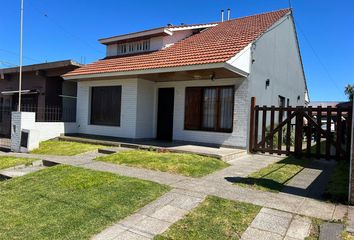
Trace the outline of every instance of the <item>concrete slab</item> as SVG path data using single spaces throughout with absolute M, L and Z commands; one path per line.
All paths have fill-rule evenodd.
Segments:
M 347 224 L 346 231 L 351 232 L 349 233 L 354 233 L 354 206 L 349 206 L 348 209 L 348 215 Z
M 251 224 L 251 227 L 254 228 L 265 231 L 275 233 L 284 237 L 286 233 L 288 228 L 291 221 L 291 216 L 289 217 L 283 217 L 276 215 L 260 212 L 256 217 Z
M 241 240 L 282 240 L 283 238 L 281 235 L 274 233 L 250 227 L 242 234 Z
M 343 224 L 336 223 L 332 223 L 326 222 L 327 223 L 323 223 L 320 227 L 320 233 L 319 240 L 341 240 L 341 234 L 344 228 Z
M 291 222 L 291 223 L 286 234 L 286 237 L 296 239 L 304 239 L 309 236 L 311 227 L 311 220 L 308 218 L 297 215 L 296 215 Z
M 152 214 L 151 213 L 151 217 L 164 221 L 172 223 L 176 222 L 181 219 L 182 219 L 184 215 L 188 213 L 188 211 L 180 208 L 175 207 L 170 205 L 167 205 L 159 209 Z
M 296 209 L 296 213 L 301 215 L 310 216 L 318 218 L 325 220 L 331 220 L 335 209 L 335 205 L 333 204 L 328 203 L 315 200 L 311 199 L 306 199 L 301 205 L 297 211 Z

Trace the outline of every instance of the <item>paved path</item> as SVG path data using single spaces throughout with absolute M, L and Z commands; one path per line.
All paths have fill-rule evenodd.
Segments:
M 305 168 L 291 179 L 282 190 L 283 193 L 287 193 L 300 196 L 306 196 L 317 199 L 321 199 L 330 178 L 331 174 L 335 167 L 336 163 L 335 161 L 319 160 L 313 160 L 309 166 Z
M 217 196 L 222 198 L 255 204 L 261 206 L 306 216 L 319 218 L 324 220 L 343 219 L 348 207 L 341 205 L 337 205 L 305 197 L 288 194 L 268 192 L 241 187 L 237 185 L 232 185 L 226 181 L 220 181 L 220 176 L 215 179 L 206 177 L 200 179 L 188 177 L 156 171 L 96 161 L 82 157 L 71 157 L 49 156 L 15 153 L 2 153 L 1 155 L 10 155 L 26 157 L 35 157 L 58 163 L 72 165 L 94 170 L 109 172 L 125 176 L 138 178 L 155 182 L 162 184 L 168 185 L 174 188 L 180 189 L 203 194 Z M 280 160 L 279 157 L 268 156 L 264 155 L 259 155 L 259 161 L 266 161 L 270 162 L 275 161 L 274 158 Z M 236 172 L 232 176 L 238 177 Z M 243 166 L 243 168 L 251 167 L 253 166 Z M 252 158 L 254 156 L 248 156 Z M 253 162 L 249 160 L 251 164 Z
M 0 171 L 0 179 L 9 179 L 26 175 L 30 173 L 38 171 L 43 169 L 46 168 L 41 160 L 33 162 L 29 165 L 20 165 L 13 167 L 8 168 L 1 170 Z
M 261 169 L 269 165 L 282 159 L 278 157 L 264 157 L 264 155 L 242 155 L 244 156 L 237 157 L 232 160 L 227 161 L 231 166 L 222 170 L 216 172 L 206 176 L 203 178 L 204 180 L 215 181 L 228 182 L 232 185 L 233 179 L 236 180 L 235 178 L 247 177 L 248 175 Z
M 147 180 L 171 186 L 173 190 L 129 217 L 119 222 L 93 238 L 96 239 L 150 239 L 155 235 L 163 232 L 172 224 L 180 219 L 189 211 L 196 206 L 208 195 L 216 196 L 227 199 L 250 203 L 264 207 L 259 216 L 246 232 L 243 239 L 255 239 L 249 237 L 257 233 L 265 237 L 257 239 L 267 239 L 266 237 L 278 234 L 279 239 L 292 239 L 292 225 L 304 227 L 307 223 L 306 218 L 301 218 L 297 215 L 319 218 L 325 220 L 343 219 L 347 211 L 347 207 L 343 205 L 337 205 L 320 201 L 305 197 L 284 193 L 274 193 L 245 188 L 232 184 L 224 179 L 228 177 L 244 177 L 251 173 L 282 158 L 272 156 L 256 155 L 243 156 L 228 162 L 232 165 L 225 169 L 202 178 L 193 178 L 156 171 L 96 161 L 92 159 L 103 154 L 95 152 L 90 152 L 84 154 L 70 157 L 9 153 L 0 153 L 0 155 L 7 155 L 38 158 L 52 162 L 81 167 L 94 170 L 110 172 L 115 174 Z M 284 217 L 282 225 L 282 233 L 278 228 L 264 233 L 259 224 L 265 220 L 260 221 L 267 213 L 275 222 L 267 224 L 270 226 L 277 225 L 277 214 Z M 298 179 L 302 179 L 300 174 Z M 287 222 L 286 231 L 285 226 Z
M 262 208 L 258 215 L 256 216 L 251 224 L 243 234 L 240 240 L 258 240 L 262 239 L 277 240 L 281 240 L 285 239 L 290 240 L 302 240 L 309 236 L 311 227 L 311 221 L 309 218 L 268 208 Z
M 206 195 L 188 191 L 176 189 L 174 189 L 167 193 L 155 201 L 147 205 L 134 214 L 120 221 L 92 238 L 94 240 L 117 240 L 140 239 L 144 240 L 147 239 L 153 239 L 153 237 L 164 232 L 174 223 L 181 219 L 190 211 L 197 206 L 203 201 Z

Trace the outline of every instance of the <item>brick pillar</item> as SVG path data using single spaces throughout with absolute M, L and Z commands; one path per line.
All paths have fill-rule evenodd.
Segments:
M 12 112 L 11 125 L 11 150 L 15 152 L 20 152 L 21 150 L 21 133 L 22 129 L 29 129 L 33 128 L 35 121 L 35 113 L 33 112 Z

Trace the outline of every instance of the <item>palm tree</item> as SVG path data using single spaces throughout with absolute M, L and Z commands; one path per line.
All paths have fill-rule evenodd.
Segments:
M 344 94 L 345 93 L 347 95 L 349 100 L 352 101 L 353 101 L 354 87 L 354 85 L 348 84 L 345 88 Z

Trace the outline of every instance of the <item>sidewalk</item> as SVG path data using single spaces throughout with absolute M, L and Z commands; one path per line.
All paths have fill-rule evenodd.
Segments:
M 227 199 L 250 203 L 261 206 L 304 216 L 319 218 L 325 220 L 343 219 L 347 211 L 347 206 L 343 205 L 336 205 L 332 203 L 328 203 L 306 197 L 283 193 L 276 193 L 244 188 L 236 185 L 232 185 L 226 181 L 219 181 L 224 176 L 219 172 L 215 173 L 200 179 L 171 174 L 167 173 L 139 168 L 125 166 L 102 162 L 91 160 L 97 155 L 89 153 L 85 155 L 69 157 L 65 156 L 48 156 L 27 154 L 15 153 L 4 153 L 0 155 L 5 155 L 41 158 L 41 159 L 58 163 L 71 165 L 99 171 L 104 171 L 125 176 L 132 177 L 168 185 L 174 188 L 207 195 L 213 195 Z M 225 173 L 231 170 L 233 177 L 244 176 L 247 172 L 241 172 L 233 171 L 229 168 L 235 169 L 235 165 L 220 171 Z M 256 156 L 260 162 L 262 161 L 261 157 L 269 163 L 275 161 L 280 157 L 262 156 Z M 254 168 L 253 160 L 243 160 L 249 162 L 248 166 L 244 165 L 238 168 Z M 253 159 L 255 156 L 248 156 Z

